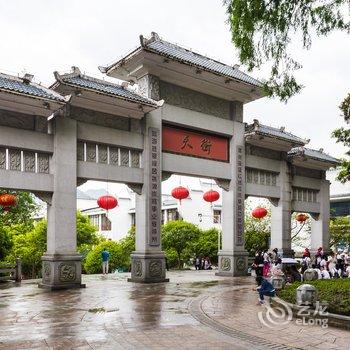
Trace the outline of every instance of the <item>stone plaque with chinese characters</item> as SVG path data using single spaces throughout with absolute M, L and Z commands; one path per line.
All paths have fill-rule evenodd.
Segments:
M 235 245 L 239 246 L 243 245 L 244 241 L 243 237 L 244 231 L 244 202 L 245 198 L 244 189 L 244 159 L 244 150 L 243 146 L 237 146 L 236 151 L 237 152 L 236 157 L 236 172 L 237 176 L 236 197 L 236 216 L 235 214 L 236 220 L 236 234 Z
M 160 133 L 159 129 L 153 128 L 149 128 L 149 148 L 150 166 L 149 185 L 150 197 L 149 216 L 150 214 L 149 223 L 149 246 L 160 246 L 160 225 L 161 193 L 161 183 L 160 176 L 161 178 L 160 161 Z
M 162 151 L 165 152 L 179 154 L 201 158 L 209 159 L 218 161 L 229 162 L 229 139 L 224 137 L 190 130 L 183 129 L 167 126 L 163 126 L 162 137 Z

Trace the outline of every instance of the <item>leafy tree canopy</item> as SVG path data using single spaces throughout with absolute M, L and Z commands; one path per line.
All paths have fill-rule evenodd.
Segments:
M 269 249 L 269 240 L 271 228 L 270 225 L 270 219 L 271 215 L 268 209 L 268 215 L 261 219 L 257 219 L 253 218 L 251 214 L 252 210 L 250 206 L 245 207 L 245 248 L 251 256 L 255 256 L 254 255 L 257 250 Z
M 350 216 L 345 216 L 347 217 L 338 217 L 330 221 L 330 246 L 336 246 L 342 244 L 350 246 Z
M 241 63 L 247 65 L 249 71 L 260 68 L 264 63 L 271 63 L 270 77 L 264 83 L 264 87 L 268 96 L 279 97 L 281 101 L 286 101 L 301 90 L 302 86 L 298 83 L 293 75 L 294 71 L 302 67 L 300 63 L 294 59 L 289 51 L 289 46 L 293 36 L 300 35 L 304 49 L 310 49 L 312 42 L 312 35 L 325 36 L 335 30 L 350 31 L 350 26 L 348 15 L 350 11 L 350 0 L 300 0 L 296 1 L 286 0 L 223 0 L 227 7 L 228 17 L 232 35 L 232 42 L 238 50 Z
M 197 241 L 200 235 L 201 231 L 196 225 L 183 221 L 171 221 L 162 226 L 162 245 L 165 250 L 173 249 L 177 253 L 178 257 L 178 267 L 181 268 L 182 266 L 182 261 L 183 253 L 191 248 L 191 243 Z
M 350 127 L 342 127 L 337 129 L 333 132 L 332 136 L 337 139 L 337 142 L 339 142 L 349 149 L 346 153 L 347 156 L 350 156 Z M 338 178 L 341 182 L 345 182 L 350 181 L 350 162 L 348 159 L 344 159 L 341 164 L 339 173 Z M 346 124 L 349 125 L 350 121 L 350 94 L 343 100 L 343 101 L 340 105 L 341 114 Z

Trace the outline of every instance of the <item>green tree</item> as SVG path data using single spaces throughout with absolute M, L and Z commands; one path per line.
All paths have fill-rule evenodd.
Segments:
M 336 247 L 336 246 L 341 244 L 350 246 L 350 216 L 345 216 L 347 217 L 339 217 L 335 218 L 330 221 L 330 246 Z
M 288 49 L 293 38 L 300 34 L 303 49 L 310 49 L 313 35 L 325 36 L 336 30 L 350 31 L 349 18 L 350 0 L 300 0 L 296 1 L 286 0 L 225 0 L 232 37 L 232 42 L 238 50 L 240 62 L 248 67 L 249 71 L 260 68 L 264 64 L 269 63 L 271 67 L 270 76 L 264 83 L 265 92 L 270 96 L 277 96 L 283 101 L 287 101 L 291 96 L 299 92 L 302 87 L 292 74 L 303 66 L 292 57 Z
M 101 252 L 105 249 L 109 252 L 110 256 L 109 263 L 109 267 L 110 271 L 114 271 L 118 268 L 129 268 L 129 261 L 123 252 L 123 246 L 119 242 L 108 240 L 109 241 L 104 241 L 100 243 L 91 250 L 87 255 L 84 265 L 86 272 L 92 274 L 101 273 L 102 269 L 102 257 Z
M 15 235 L 13 232 L 13 247 L 10 254 L 8 258 L 9 261 L 14 262 L 17 257 L 20 257 L 22 262 L 22 271 L 23 275 L 29 278 L 35 278 L 40 275 L 41 267 L 41 258 L 46 250 L 46 240 L 47 224 L 46 220 L 41 220 L 43 221 L 38 222 L 31 231 L 17 232 Z
M 271 228 L 270 225 L 270 221 L 271 217 L 269 209 L 268 211 L 268 215 L 261 219 L 257 219 L 253 218 L 251 214 L 252 210 L 250 206 L 246 206 L 245 211 L 245 226 L 244 230 L 245 234 L 245 248 L 248 252 L 250 256 L 254 256 L 255 252 L 260 249 L 261 250 L 269 248 L 269 241 Z
M 17 257 L 21 257 L 23 274 L 28 277 L 33 278 L 40 276 L 41 270 L 41 256 L 46 252 L 47 230 L 47 220 L 42 220 L 32 226 L 34 227 L 28 232 L 28 225 L 16 225 L 8 226 L 9 233 L 12 238 L 13 245 L 7 260 L 13 263 Z M 90 222 L 89 218 L 78 212 L 77 213 L 77 249 L 83 256 L 83 263 L 87 253 L 91 250 L 93 245 L 97 244 L 102 240 L 96 233 L 96 229 Z
M 5 259 L 8 254 L 9 254 L 13 244 L 12 234 L 16 234 L 19 232 L 28 232 L 33 229 L 33 215 L 37 212 L 38 208 L 33 195 L 27 192 L 10 191 L 2 189 L 0 189 L 0 194 L 7 193 L 13 194 L 17 197 L 16 206 L 12 207 L 10 211 L 5 211 L 0 206 L 0 261 Z
M 127 235 L 122 239 L 119 242 L 122 248 L 123 253 L 125 256 L 125 260 L 128 261 L 129 261 L 129 265 L 131 264 L 130 255 L 134 250 L 135 252 L 135 236 L 136 232 L 135 230 L 135 226 L 132 226 L 129 231 Z
M 15 224 L 28 224 L 32 228 L 34 214 L 38 211 L 39 207 L 35 200 L 35 196 L 28 192 L 12 191 L 0 189 L 0 194 L 7 193 L 12 194 L 16 196 L 16 205 L 8 211 L 4 210 L 0 206 L 0 223 L 5 226 L 9 226 Z
M 171 221 L 162 226 L 162 245 L 165 250 L 172 250 L 176 251 L 178 263 L 178 268 L 181 269 L 183 265 L 183 259 L 185 256 L 185 252 L 189 253 L 191 248 L 191 244 L 196 241 L 199 237 L 201 232 L 199 228 L 195 225 L 188 222 L 182 221 Z
M 193 242 L 191 249 L 194 252 L 195 256 L 209 257 L 212 263 L 218 263 L 218 239 L 220 231 L 215 228 L 209 228 L 211 229 L 201 231 L 199 237 L 197 241 Z
M 350 127 L 342 127 L 335 130 L 332 135 L 337 141 L 335 142 L 339 142 L 349 149 L 346 154 L 349 158 L 350 154 Z M 338 179 L 342 182 L 350 181 L 350 159 L 344 159 L 341 164 Z M 346 124 L 349 125 L 350 121 L 350 94 L 343 100 L 343 101 L 339 107 L 341 111 L 341 114 Z

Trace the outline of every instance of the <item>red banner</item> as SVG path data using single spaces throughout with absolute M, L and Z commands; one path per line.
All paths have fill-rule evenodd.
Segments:
M 220 161 L 229 162 L 229 139 L 224 137 L 193 131 L 167 126 L 163 126 L 162 137 L 162 151 L 166 152 L 179 154 Z

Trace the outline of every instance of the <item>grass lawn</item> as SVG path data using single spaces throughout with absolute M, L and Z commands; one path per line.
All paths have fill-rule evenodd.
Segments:
M 344 278 L 342 279 L 321 280 L 309 281 L 305 281 L 304 284 L 310 284 L 316 287 L 318 294 L 318 300 L 324 302 L 328 302 L 327 312 L 350 316 L 350 278 Z M 296 282 L 287 286 L 282 290 L 278 292 L 278 296 L 288 302 L 295 304 L 296 302 L 296 290 L 303 282 Z

